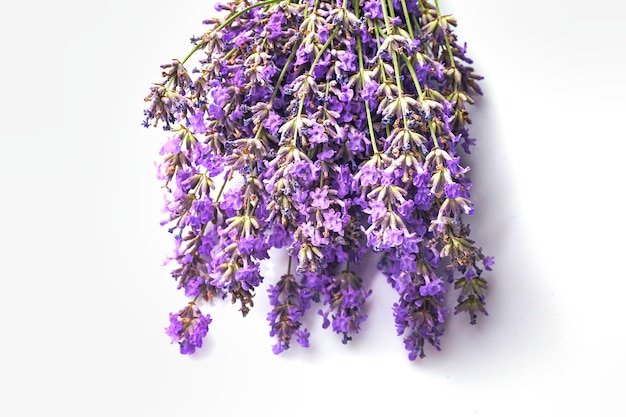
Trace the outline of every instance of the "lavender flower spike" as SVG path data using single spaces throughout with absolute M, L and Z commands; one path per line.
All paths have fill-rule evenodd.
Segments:
M 196 348 L 202 347 L 202 342 L 208 331 L 208 326 L 212 320 L 209 315 L 204 316 L 193 302 L 191 302 L 176 314 L 170 313 L 170 325 L 166 330 L 166 334 L 172 338 L 172 343 L 177 342 L 180 348 L 180 353 L 185 354 L 191 354 L 195 352 Z

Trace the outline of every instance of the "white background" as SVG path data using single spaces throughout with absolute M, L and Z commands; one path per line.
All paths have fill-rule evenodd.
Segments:
M 214 317 L 204 350 L 195 357 L 181 356 L 164 333 L 168 312 L 178 310 L 186 301 L 161 263 L 171 248 L 169 235 L 160 226 L 162 197 L 154 166 L 165 132 L 140 127 L 144 100 L 151 82 L 160 80 L 160 64 L 188 53 L 188 37 L 202 33 L 201 21 L 213 12 L 210 1 L 112 1 L 106 2 L 21 2 L 4 11 L 0 30 L 2 146 L 0 156 L 1 199 L 0 306 L 1 319 L 0 402 L 6 416 L 61 415 L 117 416 L 216 415 L 466 415 L 499 416 L 590 414 L 608 416 L 624 415 L 622 378 L 626 370 L 624 320 L 624 150 L 624 7 L 621 2 L 553 1 L 440 0 L 443 10 L 457 16 L 459 37 L 467 43 L 477 71 L 486 77 L 482 85 L 485 95 L 471 110 L 473 135 L 479 140 L 470 160 L 477 213 L 471 220 L 473 237 L 496 259 L 488 299 L 489 316 L 470 328 L 465 317 L 451 317 L 440 353 L 430 350 L 423 361 L 409 362 L 390 311 L 395 296 L 379 274 L 367 277 L 374 290 L 364 331 L 348 347 L 313 319 L 311 349 L 294 348 L 280 356 L 272 355 L 267 323 L 266 282 L 257 296 L 255 309 L 244 319 L 227 303 L 203 308 Z M 267 263 L 267 277 L 282 273 Z

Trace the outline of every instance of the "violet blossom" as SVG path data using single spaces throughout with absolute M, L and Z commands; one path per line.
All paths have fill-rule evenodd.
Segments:
M 267 286 L 272 309 L 267 316 L 276 354 L 291 348 L 294 338 L 301 347 L 308 347 L 310 333 L 301 319 L 317 303 L 322 328 L 331 328 L 346 344 L 367 325 L 365 309 L 373 276 L 360 276 L 354 268 L 367 256 L 379 253 L 378 269 L 398 294 L 398 301 L 390 308 L 411 360 L 424 356 L 427 344 L 438 350 L 450 309 L 446 304 L 445 293 L 456 290 L 455 314 L 467 313 L 473 325 L 479 313 L 487 314 L 485 306 L 487 283 L 482 271 L 491 271 L 494 263 L 471 238 L 465 218 L 476 211 L 471 196 L 470 168 L 461 161 L 476 141 L 469 133 L 468 107 L 481 92 L 464 43 L 460 45 L 454 32 L 457 20 L 441 13 L 437 0 L 383 0 L 249 1 L 236 0 L 216 7 L 219 16 L 203 21 L 210 28 L 203 34 L 192 38 L 193 48 L 187 58 L 162 65 L 163 81 L 150 87 L 143 126 L 162 126 L 170 139 L 162 148 L 158 175 L 167 190 L 164 222 L 174 239 L 174 250 L 169 260 L 178 263 L 171 275 L 192 302 L 171 317 L 166 333 L 180 344 L 181 353 L 192 353 L 201 346 L 212 318 L 203 316 L 195 303 L 215 298 L 231 298 L 245 316 L 253 306 L 253 298 L 265 281 L 260 268 L 272 248 L 285 248 L 289 261 L 283 275 Z M 187 59 L 195 53 L 204 53 L 196 68 L 188 67 Z

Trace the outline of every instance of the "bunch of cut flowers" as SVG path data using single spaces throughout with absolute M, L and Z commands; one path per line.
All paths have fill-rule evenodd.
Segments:
M 267 317 L 276 355 L 295 343 L 308 348 L 310 333 L 303 323 L 303 316 L 312 310 L 319 314 L 323 329 L 329 327 L 347 344 L 364 326 L 372 276 L 362 277 L 358 267 L 366 257 L 377 256 L 380 275 L 397 291 L 398 301 L 391 307 L 398 335 L 402 338 L 410 360 L 423 357 L 426 344 L 438 350 L 448 312 L 445 292 L 456 291 L 455 313 L 467 313 L 473 325 L 479 313 L 485 314 L 485 273 L 494 263 L 472 240 L 464 217 L 474 213 L 468 167 L 460 163 L 460 153 L 468 153 L 475 142 L 468 132 L 468 106 L 481 91 L 464 44 L 459 43 L 454 32 L 456 18 L 441 13 L 437 0 L 238 0 L 216 6 L 217 16 L 204 21 L 209 30 L 192 40 L 193 48 L 186 58 L 162 64 L 163 80 L 149 88 L 144 124 L 147 128 L 161 125 L 169 137 L 161 152 L 158 175 L 167 191 L 164 223 L 173 237 L 172 276 L 191 301 L 179 311 L 171 314 L 166 332 L 186 355 L 201 347 L 212 318 L 202 313 L 198 304 L 209 299 L 231 299 L 245 317 L 261 284 L 272 278 L 267 287 L 271 309 Z M 275 248 L 284 248 L 288 258 L 281 277 L 262 277 L 261 264 Z M 195 68 L 189 68 L 188 59 L 196 53 L 203 54 Z

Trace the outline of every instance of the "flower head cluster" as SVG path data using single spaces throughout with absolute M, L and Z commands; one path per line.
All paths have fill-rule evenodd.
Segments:
M 172 274 L 180 288 L 195 301 L 218 296 L 239 304 L 244 317 L 253 305 L 255 292 L 263 281 L 260 266 L 271 248 L 286 248 L 289 258 L 286 273 L 268 288 L 272 310 L 268 315 L 271 336 L 276 338 L 275 354 L 290 348 L 293 336 L 301 346 L 309 346 L 309 330 L 303 327 L 302 316 L 317 302 L 323 328 L 330 327 L 347 343 L 361 329 L 367 317 L 363 310 L 371 291 L 367 289 L 368 277 L 360 277 L 354 269 L 368 253 L 381 254 L 379 268 L 400 298 L 392 308 L 399 336 L 403 337 L 410 360 L 423 356 L 426 343 L 438 349 L 448 311 L 443 297 L 451 287 L 459 292 L 455 313 L 467 312 L 473 324 L 479 312 L 486 314 L 484 269 L 490 270 L 493 263 L 470 238 L 464 216 L 474 214 L 468 170 L 459 157 L 476 142 L 469 136 L 467 107 L 480 92 L 465 46 L 459 44 L 453 30 L 457 20 L 440 12 L 438 3 L 420 0 L 277 0 L 251 1 L 238 0 L 217 6 L 221 17 L 205 21 L 210 30 L 192 40 L 195 52 L 205 53 L 197 68 L 189 70 L 185 59 L 162 65 L 164 81 L 153 86 L 146 98 L 145 127 L 161 125 L 170 138 L 163 148 L 159 174 L 168 192 L 165 222 L 175 241 L 172 259 L 177 265 Z M 167 333 L 181 343 L 181 352 L 190 353 L 200 345 L 209 322 L 192 303 L 172 318 Z
M 206 335 L 208 331 L 208 326 L 212 320 L 209 315 L 204 316 L 192 301 L 187 306 L 182 309 L 176 314 L 170 313 L 170 325 L 166 330 L 166 334 L 172 338 L 172 343 L 177 342 L 180 347 L 181 354 L 191 354 L 195 352 L 196 348 L 202 347 L 203 339 Z

